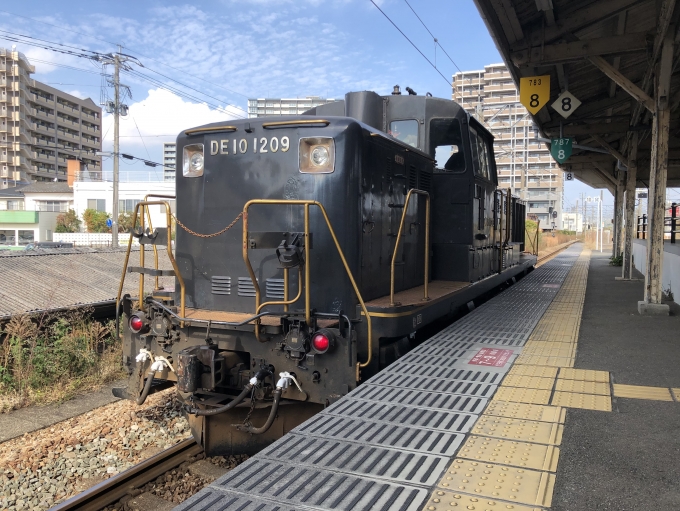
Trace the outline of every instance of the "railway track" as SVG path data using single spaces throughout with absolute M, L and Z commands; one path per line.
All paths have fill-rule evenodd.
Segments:
M 54 507 L 49 511 L 98 511 L 106 506 L 116 502 L 134 490 L 175 468 L 203 451 L 202 447 L 195 442 L 193 438 L 189 438 L 127 470 L 100 483 Z

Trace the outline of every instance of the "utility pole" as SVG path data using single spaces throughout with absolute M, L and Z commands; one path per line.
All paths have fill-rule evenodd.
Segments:
M 603 223 L 603 192 L 601 189 L 600 193 L 599 206 L 599 228 L 601 229 L 600 240 L 600 251 L 602 254 L 603 248 L 603 236 L 604 232 Z
M 114 114 L 114 139 L 113 162 L 113 181 L 112 228 L 112 247 L 116 248 L 119 246 L 118 241 L 119 191 L 119 174 L 120 138 L 119 134 L 120 120 L 120 116 L 126 116 L 128 111 L 128 106 L 121 101 L 121 86 L 131 98 L 129 87 L 120 83 L 120 69 L 129 70 L 132 68 L 126 62 L 131 61 L 141 67 L 141 62 L 133 56 L 122 53 L 122 48 L 119 44 L 117 52 L 99 56 L 98 60 L 105 65 L 114 65 L 113 82 L 108 81 L 108 85 L 114 87 L 114 101 L 104 101 L 104 92 L 102 92 L 102 104 L 105 104 L 107 112 Z
M 120 94 L 120 56 L 121 48 L 119 44 L 117 53 L 113 55 L 114 67 L 114 134 L 113 169 L 113 186 L 112 225 L 112 248 L 118 248 L 118 239 L 119 195 L 119 140 Z

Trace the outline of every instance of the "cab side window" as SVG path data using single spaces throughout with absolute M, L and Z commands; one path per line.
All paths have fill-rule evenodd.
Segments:
M 472 127 L 469 127 L 473 169 L 476 175 L 491 181 L 490 161 L 489 163 L 490 153 L 488 149 L 486 140 Z
M 441 172 L 465 172 L 465 161 L 462 143 L 462 135 L 460 123 L 457 119 L 448 119 L 440 118 L 430 120 L 430 149 L 429 153 L 435 157 L 437 170 Z

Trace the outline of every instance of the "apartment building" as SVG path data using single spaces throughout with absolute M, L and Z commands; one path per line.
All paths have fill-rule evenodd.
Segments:
M 21 52 L 0 48 L 0 188 L 14 186 L 17 182 L 36 181 L 67 181 L 67 159 L 80 159 L 89 171 L 101 171 L 101 157 L 95 154 L 101 150 L 101 109 L 90 99 L 81 99 L 32 79 L 31 74 L 35 73 L 35 68 Z
M 324 104 L 336 101 L 335 99 L 328 98 L 322 98 L 318 96 L 308 96 L 304 98 L 280 98 L 276 99 L 268 98 L 248 99 L 248 114 L 249 118 L 253 118 L 277 115 L 298 115 L 311 108 Z
M 163 172 L 165 181 L 175 181 L 176 167 L 176 142 L 165 142 L 163 145 Z
M 481 70 L 456 73 L 453 77 L 453 90 L 452 99 L 457 102 L 486 127 L 495 136 L 494 149 L 498 171 L 499 188 L 512 188 L 513 193 L 527 202 L 527 213 L 541 220 L 541 227 L 548 228 L 554 226 L 559 229 L 562 225 L 563 193 L 563 173 L 551 156 L 549 148 L 543 143 L 536 141 L 531 116 L 519 101 L 519 93 L 505 64 L 491 64 Z

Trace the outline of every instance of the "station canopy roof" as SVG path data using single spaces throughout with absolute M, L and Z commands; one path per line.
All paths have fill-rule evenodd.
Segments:
M 625 170 L 632 134 L 637 131 L 639 137 L 637 187 L 648 187 L 655 73 L 658 69 L 664 38 L 673 37 L 676 43 L 671 68 L 669 157 L 668 186 L 680 186 L 680 83 L 677 66 L 680 9 L 675 9 L 675 0 L 474 0 L 517 86 L 521 77 L 550 75 L 550 100 L 533 117 L 542 137 L 550 139 L 560 137 L 560 124 L 563 137 L 571 137 L 575 145 L 593 147 L 598 153 L 577 147 L 561 167 L 592 187 L 614 190 L 619 173 Z M 556 110 L 550 106 L 566 89 L 582 103 L 566 119 Z

